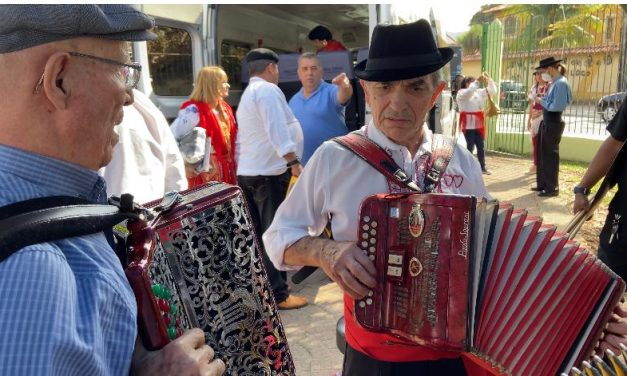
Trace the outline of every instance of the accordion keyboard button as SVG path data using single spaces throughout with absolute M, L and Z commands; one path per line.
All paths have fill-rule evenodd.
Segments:
M 365 216 L 363 219 L 363 221 L 367 223 L 370 222 L 370 218 L 369 216 Z
M 368 305 L 372 305 L 372 301 L 373 302 L 371 298 L 367 298 L 366 300 L 366 304 Z
M 366 233 L 362 233 L 362 237 L 363 239 L 367 239 L 369 238 L 369 234 L 365 232 Z
M 373 255 L 369 255 L 369 259 L 372 261 L 376 260 L 375 259 L 375 256 Z
M 371 289 L 368 293 L 368 296 L 371 297 L 373 296 L 373 292 Z
M 372 246 L 368 248 L 369 252 L 370 253 L 374 254 L 376 249 L 376 248 Z
M 370 243 L 372 244 L 376 244 L 376 238 L 370 238 Z
M 365 304 L 366 305 L 364 301 L 359 301 L 359 303 L 358 303 L 360 308 L 365 308 Z
M 371 227 L 366 224 L 364 224 L 362 228 L 363 228 L 364 231 L 368 231 L 370 228 Z
M 375 221 L 374 220 L 371 224 L 372 229 L 373 228 L 376 228 L 378 225 L 379 224 Z
M 368 247 L 368 242 L 366 241 L 364 241 L 360 244 L 362 244 L 362 246 L 364 249 Z

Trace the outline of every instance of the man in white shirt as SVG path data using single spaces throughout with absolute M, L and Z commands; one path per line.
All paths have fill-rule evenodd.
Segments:
M 124 107 L 124 119 L 116 128 L 120 141 L 115 145 L 111 162 L 98 172 L 105 178 L 107 185 L 107 196 L 119 196 L 123 193 L 131 193 L 137 203 L 145 203 L 163 197 L 165 192 L 174 191 L 179 191 L 187 189 L 184 163 L 176 142 L 167 121 L 161 112 L 143 92 L 133 89 L 134 101 L 133 105 Z
M 278 55 L 267 48 L 258 48 L 250 51 L 245 58 L 247 63 L 251 79 L 241 98 L 236 114 L 238 125 L 236 144 L 237 173 L 238 183 L 247 198 L 257 233 L 261 236 L 271 223 L 276 211 L 286 194 L 290 177 L 301 175 L 302 167 L 299 159 L 302 155 L 303 143 L 303 136 L 300 124 L 291 111 L 284 95 L 277 85 L 279 80 Z M 302 307 L 307 304 L 306 298 L 289 294 L 285 272 L 277 270 L 264 252 L 263 259 L 273 292 L 279 309 L 293 309 Z
M 356 245 L 359 207 L 363 199 L 373 194 L 396 191 L 384 176 L 354 154 L 333 141 L 327 141 L 315 152 L 290 194 L 277 211 L 274 221 L 263 237 L 266 250 L 278 269 L 296 269 L 304 265 L 318 266 L 345 291 L 346 349 L 343 375 L 395 375 L 418 374 L 425 375 L 464 374 L 459 354 L 432 350 L 387 334 L 371 332 L 356 324 L 353 317 L 353 299 L 362 299 L 375 284 L 375 268 L 373 262 Z M 372 122 L 358 131 L 383 148 L 419 187 L 424 188 L 425 171 L 423 161 L 430 158 L 432 147 L 432 134 L 423 122 L 444 86 L 438 71 L 454 56 L 451 48 L 437 48 L 428 21 L 422 20 L 415 23 L 403 25 L 377 26 L 374 30 L 368 59 L 356 66 L 355 73 L 361 80 L 367 102 L 372 111 Z M 452 157 L 436 190 L 440 192 L 467 194 L 489 197 L 482 178 L 480 165 L 464 147 L 455 146 Z M 334 240 L 318 238 L 329 221 Z

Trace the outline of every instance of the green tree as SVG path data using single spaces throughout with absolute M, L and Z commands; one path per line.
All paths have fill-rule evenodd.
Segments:
M 476 24 L 471 26 L 469 30 L 456 38 L 462 48 L 464 54 L 472 54 L 477 52 L 481 50 L 482 29 L 482 25 Z
M 522 25 L 512 37 L 520 42 L 529 41 L 542 48 L 570 48 L 595 45 L 595 35 L 603 30 L 603 20 L 596 16 L 609 5 L 597 4 L 590 5 L 584 4 L 577 5 L 565 4 L 520 4 L 510 6 L 504 9 L 502 13 L 503 20 L 509 17 L 515 17 L 519 20 L 518 24 Z M 515 43 L 513 50 L 517 50 Z

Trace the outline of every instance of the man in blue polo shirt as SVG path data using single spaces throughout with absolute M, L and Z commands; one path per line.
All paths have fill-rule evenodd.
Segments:
M 344 108 L 349 101 L 353 93 L 352 87 L 345 73 L 341 73 L 332 80 L 332 85 L 323 80 L 323 68 L 317 54 L 308 52 L 301 55 L 298 61 L 298 68 L 297 73 L 300 81 L 303 86 L 289 101 L 289 105 L 302 127 L 304 142 L 304 148 L 301 162 L 304 166 L 318 147 L 325 141 L 334 137 L 346 134 L 348 130 L 345 124 Z

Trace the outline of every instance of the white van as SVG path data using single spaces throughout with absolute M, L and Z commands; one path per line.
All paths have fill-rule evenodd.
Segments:
M 205 65 L 221 65 L 228 75 L 231 89 L 228 101 L 233 107 L 237 106 L 247 80 L 246 73 L 242 74 L 242 60 L 246 53 L 253 48 L 264 47 L 272 49 L 283 57 L 279 65 L 281 70 L 279 86 L 285 91 L 288 100 L 299 85 L 295 82 L 296 56 L 303 52 L 316 50 L 307 37 L 309 30 L 318 25 L 323 25 L 330 29 L 335 39 L 343 43 L 348 49 L 347 56 L 336 58 L 332 61 L 349 61 L 348 65 L 325 66 L 327 81 L 337 69 L 347 69 L 357 93 L 351 106 L 347 111 L 347 124 L 350 129 L 356 129 L 363 124 L 367 115 L 363 101 L 363 93 L 352 73 L 352 66 L 366 56 L 372 28 L 378 23 L 393 22 L 393 5 L 355 4 L 274 4 L 270 5 L 252 4 L 247 5 L 227 4 L 212 5 L 200 4 L 184 5 L 146 4 L 138 6 L 141 10 L 155 18 L 158 39 L 154 41 L 133 43 L 133 58 L 143 65 L 139 89 L 148 94 L 169 120 L 176 118 L 180 104 L 185 101 L 191 92 L 196 73 Z M 450 134 L 452 127 L 451 99 L 449 90 L 437 104 L 435 127 L 436 131 Z M 436 35 L 441 35 L 436 21 L 432 21 Z M 444 77 L 448 80 L 450 75 L 445 72 Z M 442 46 L 442 39 L 438 37 L 438 43 Z

